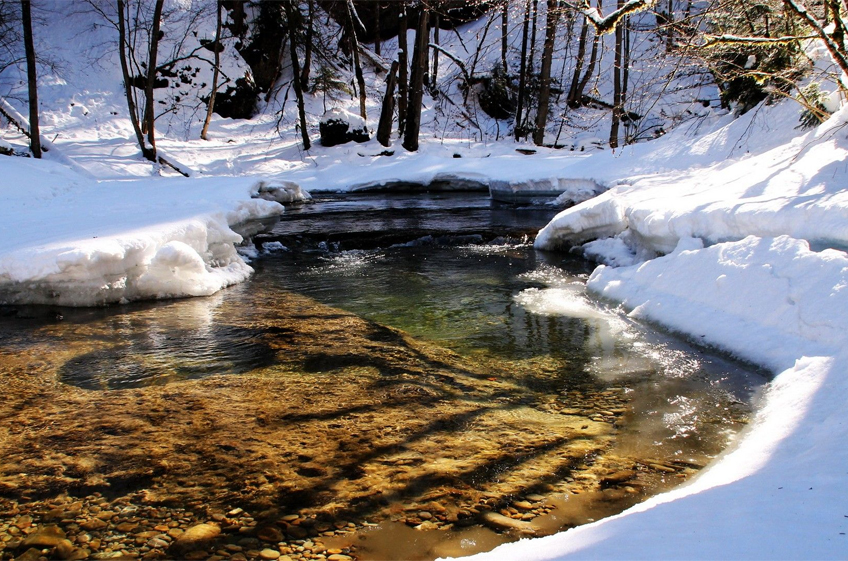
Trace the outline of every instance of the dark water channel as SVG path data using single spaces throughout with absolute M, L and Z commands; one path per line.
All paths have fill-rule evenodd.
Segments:
M 0 407 L 5 427 L 26 421 L 51 428 L 52 433 L 7 430 L 0 447 L 8 460 L 0 476 L 0 494 L 19 505 L 53 493 L 113 492 L 115 501 L 191 509 L 184 518 L 203 523 L 212 516 L 225 530 L 210 552 L 228 543 L 254 555 L 269 544 L 294 559 L 332 551 L 362 559 L 421 559 L 474 553 L 523 536 L 543 535 L 612 514 L 691 478 L 726 447 L 751 413 L 753 396 L 764 381 L 759 374 L 639 324 L 597 302 L 584 291 L 591 265 L 573 257 L 535 252 L 528 238 L 551 218 L 553 209 L 498 207 L 479 194 L 324 196 L 313 204 L 289 210 L 272 232 L 257 236 L 253 279 L 209 298 L 92 310 L 4 309 L 0 323 L 0 375 L 21 398 Z M 142 554 L 159 551 L 136 540 L 122 551 Z M 43 447 L 36 462 L 31 446 Z M 72 403 L 85 404 L 72 416 Z

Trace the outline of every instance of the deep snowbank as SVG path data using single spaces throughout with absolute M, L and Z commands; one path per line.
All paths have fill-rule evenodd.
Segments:
M 229 226 L 280 214 L 283 208 L 278 202 L 250 198 L 257 189 L 254 181 L 246 179 L 157 179 L 119 182 L 93 182 L 58 164 L 19 158 L 4 158 L 0 190 L 0 205 L 4 210 L 0 228 L 0 303 L 30 303 L 87 306 L 142 299 L 208 295 L 247 278 L 253 270 L 236 254 L 235 245 L 243 240 Z
M 583 204 L 563 211 L 537 236 L 536 248 L 557 249 L 615 235 L 634 256 L 672 252 L 681 238 L 698 237 L 709 243 L 741 239 L 749 235 L 768 237 L 788 235 L 818 244 L 848 245 L 848 192 L 843 188 L 848 180 L 848 146 L 843 129 L 848 121 L 848 107 L 821 127 L 761 153 L 706 165 L 694 165 L 691 169 L 637 177 Z M 688 153 L 679 154 L 681 161 L 695 161 L 707 144 L 715 151 L 713 135 L 686 143 Z M 769 110 L 769 118 L 791 125 L 791 117 L 797 116 L 797 108 L 787 103 Z M 736 125 L 722 129 L 724 139 L 731 139 Z M 621 174 L 621 164 L 614 168 Z M 627 154 L 622 159 L 635 157 Z
M 603 195 L 561 213 L 538 235 L 537 248 L 577 247 L 605 263 L 590 276 L 588 290 L 622 305 L 630 315 L 664 325 L 685 335 L 771 369 L 776 375 L 765 391 L 754 419 L 729 452 L 687 485 L 651 499 L 619 515 L 546 538 L 507 544 L 474 559 L 839 559 L 848 551 L 848 514 L 840 491 L 848 481 L 848 413 L 844 412 L 848 394 L 848 255 L 838 250 L 811 251 L 810 246 L 848 246 L 848 199 L 844 188 L 848 174 L 848 140 L 844 131 L 848 116 L 846 108 L 816 130 L 791 139 L 798 108 L 785 104 L 763 111 L 769 122 L 783 123 L 782 133 L 748 141 L 750 150 L 726 161 L 706 162 L 706 153 L 719 154 L 738 143 L 739 126 L 751 127 L 751 116 L 687 141 L 679 136 L 623 151 L 617 166 L 608 154 L 585 162 L 588 172 L 606 164 L 611 181 L 621 183 Z M 646 173 L 652 161 L 657 173 Z

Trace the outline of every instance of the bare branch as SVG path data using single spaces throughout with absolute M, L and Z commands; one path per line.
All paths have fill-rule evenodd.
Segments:
M 789 36 L 785 36 L 772 38 L 768 37 L 755 37 L 727 35 L 715 36 L 707 35 L 704 47 L 711 47 L 726 44 L 746 44 L 750 45 L 773 44 L 789 44 L 799 40 L 816 39 L 819 35 Z
M 616 10 L 605 16 L 600 13 L 599 9 L 591 6 L 588 0 L 583 0 L 579 4 L 567 2 L 564 5 L 583 14 L 596 30 L 597 34 L 606 34 L 612 32 L 625 17 L 631 14 L 651 8 L 656 2 L 656 0 L 629 0 Z

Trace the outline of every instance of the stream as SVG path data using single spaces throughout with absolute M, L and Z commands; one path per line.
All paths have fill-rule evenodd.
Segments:
M 311 204 L 289 209 L 278 224 L 244 251 L 257 273 L 247 282 L 207 298 L 130 304 L 97 310 L 22 306 L 0 308 L 0 376 L 8 395 L 0 407 L 0 560 L 22 554 L 27 537 L 55 524 L 81 559 L 119 556 L 256 559 L 428 559 L 487 551 L 506 541 L 553 533 L 616 513 L 692 478 L 731 443 L 751 415 L 757 393 L 767 379 L 761 373 L 633 320 L 584 291 L 592 265 L 576 257 L 534 251 L 531 236 L 555 214 L 555 208 L 498 206 L 479 193 L 322 196 Z M 185 536 L 198 526 L 210 526 L 210 536 L 188 544 Z

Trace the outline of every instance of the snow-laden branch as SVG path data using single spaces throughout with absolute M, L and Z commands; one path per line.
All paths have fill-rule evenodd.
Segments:
M 788 6 L 809 25 L 813 28 L 818 38 L 822 40 L 836 63 L 845 74 L 848 75 L 848 58 L 846 54 L 845 46 L 837 43 L 816 18 L 808 12 L 806 6 L 797 0 L 785 0 L 787 6 Z
M 819 35 L 789 36 L 785 36 L 772 38 L 768 37 L 761 37 L 739 36 L 725 34 L 718 36 L 707 35 L 706 40 L 705 47 L 710 47 L 725 44 L 747 44 L 751 45 L 764 44 L 785 44 L 792 43 L 799 40 L 816 39 Z
M 442 53 L 457 65 L 463 74 L 466 84 L 470 84 L 471 80 L 470 75 L 463 61 L 448 51 L 443 48 L 439 45 L 434 43 L 428 43 L 429 47 L 437 51 Z
M 628 0 L 619 8 L 604 17 L 597 8 L 591 7 L 589 0 L 583 0 L 578 3 L 568 2 L 564 2 L 564 5 L 583 14 L 590 23 L 595 29 L 598 34 L 605 34 L 614 31 L 623 18 L 629 15 L 652 7 L 656 2 L 656 0 Z

